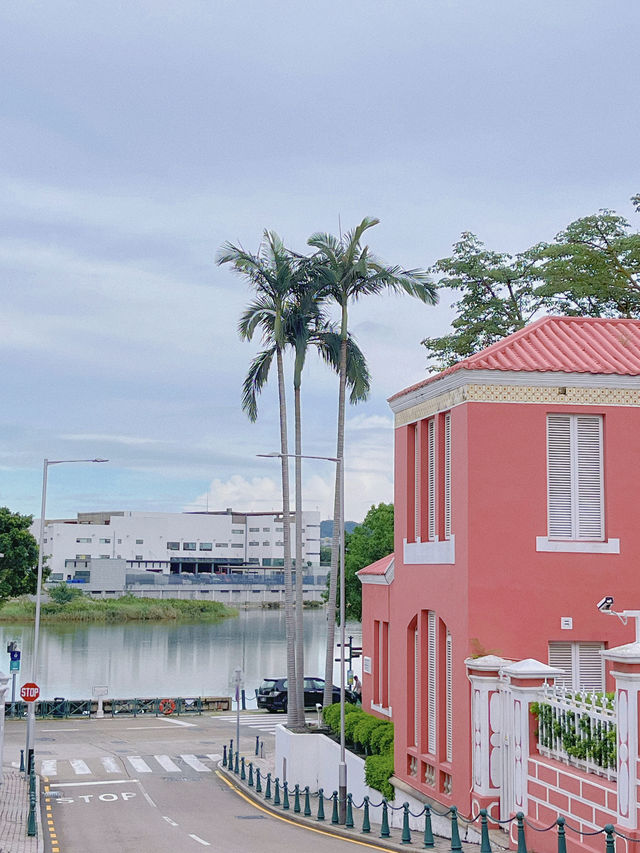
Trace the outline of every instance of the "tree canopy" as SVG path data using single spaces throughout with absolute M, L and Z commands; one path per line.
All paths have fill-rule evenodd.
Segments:
M 361 525 L 357 526 L 352 533 L 345 535 L 345 599 L 347 619 L 361 619 L 362 611 L 362 592 L 361 583 L 355 573 L 368 565 L 394 552 L 394 505 L 381 503 L 376 506 L 372 506 Z
M 614 211 L 603 209 L 596 214 L 577 219 L 556 235 L 552 243 L 538 243 L 520 254 L 513 255 L 489 250 L 473 233 L 465 232 L 454 246 L 452 255 L 436 262 L 430 271 L 436 278 L 438 290 L 448 289 L 460 294 L 461 298 L 453 306 L 456 313 L 450 334 L 439 337 L 426 338 L 422 341 L 433 361 L 430 370 L 441 370 L 475 353 L 521 328 L 534 317 L 546 313 L 573 316 L 610 317 L 640 317 L 640 233 L 632 231 L 630 223 Z M 640 213 L 640 196 L 633 196 L 632 201 L 636 213 Z
M 36 592 L 37 584 L 38 547 L 35 539 L 29 530 L 33 517 L 11 512 L 7 507 L 0 507 L 0 602 L 25 594 L 32 594 Z

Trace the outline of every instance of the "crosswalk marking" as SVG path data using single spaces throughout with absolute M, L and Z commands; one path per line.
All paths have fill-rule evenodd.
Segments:
M 121 772 L 118 762 L 114 758 L 110 757 L 102 757 L 101 762 L 106 772 L 111 773 L 117 773 Z
M 183 754 L 180 756 L 184 762 L 198 772 L 211 772 L 211 768 L 208 767 L 201 762 L 195 755 L 191 754 Z
M 155 755 L 154 757 L 164 770 L 168 772 L 180 772 L 180 768 L 174 763 L 168 755 Z
M 136 772 L 141 773 L 151 773 L 152 771 L 148 764 L 139 756 L 127 756 L 128 761 Z
M 211 760 L 212 762 L 217 764 L 222 758 L 222 754 L 207 754 L 207 758 Z
M 41 766 L 41 774 L 49 777 L 57 775 L 57 761 L 49 759 L 47 760 L 43 760 Z
M 70 759 L 70 764 L 74 771 L 78 775 L 90 775 L 91 771 L 88 766 L 83 760 L 79 759 Z

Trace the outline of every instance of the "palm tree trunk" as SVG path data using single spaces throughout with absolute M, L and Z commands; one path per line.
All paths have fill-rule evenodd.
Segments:
M 287 710 L 287 723 L 290 727 L 295 725 L 298 717 L 297 707 L 295 653 L 295 628 L 293 616 L 293 596 L 291 550 L 289 472 L 285 385 L 282 352 L 279 345 L 276 352 L 277 364 L 280 417 L 281 457 L 283 512 L 284 570 L 285 592 L 285 625 L 287 656 L 287 677 L 288 687 Z
M 325 683 L 323 699 L 323 706 L 326 707 L 333 703 L 333 673 L 335 638 L 336 604 L 338 569 L 340 546 L 340 521 L 342 515 L 340 479 L 340 467 L 344 477 L 344 434 L 346 383 L 347 349 L 346 322 L 346 305 L 343 310 L 342 336 L 340 358 L 337 445 L 336 457 L 341 460 L 341 464 L 336 466 L 336 479 L 334 505 L 331 568 L 329 586 L 327 617 L 327 642 L 325 666 Z
M 302 485 L 301 404 L 300 385 L 298 381 L 294 388 L 295 418 L 295 470 L 296 492 L 295 523 L 296 538 L 295 549 L 295 617 L 296 651 L 295 659 L 296 671 L 296 686 L 298 719 L 297 724 L 301 726 L 305 725 L 304 708 L 304 642 L 303 619 L 303 575 L 304 571 L 302 549 Z

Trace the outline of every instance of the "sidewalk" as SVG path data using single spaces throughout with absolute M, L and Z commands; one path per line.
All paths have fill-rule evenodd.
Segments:
M 40 815 L 39 796 L 36 805 L 37 836 L 31 837 L 27 836 L 27 823 L 29 806 L 28 799 L 28 784 L 24 774 L 12 766 L 4 765 L 3 770 L 4 780 L 0 787 L 0 853 L 39 853 L 43 850 L 42 833 Z

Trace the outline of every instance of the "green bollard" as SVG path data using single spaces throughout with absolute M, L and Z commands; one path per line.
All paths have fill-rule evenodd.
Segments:
M 25 770 L 24 755 L 24 751 L 22 748 L 20 751 L 20 769 L 19 767 L 20 772 L 24 772 Z
M 346 813 L 345 826 L 349 828 L 354 828 L 353 809 L 352 796 L 349 792 L 347 795 L 347 802 Z
M 254 786 L 253 763 L 254 762 L 249 762 L 249 767 L 248 784 L 249 788 Z
M 324 802 L 324 798 L 323 789 L 319 787 L 318 794 L 318 802 L 317 821 L 325 821 Z
M 363 822 L 361 831 L 363 834 L 370 833 L 371 829 L 370 823 L 369 808 L 369 797 L 364 795 L 363 812 Z
M 558 829 L 558 845 L 557 849 L 558 853 L 567 853 L 566 840 L 565 821 L 565 817 L 559 816 L 556 822 Z
M 284 781 L 283 786 L 283 809 L 287 811 L 290 807 L 288 789 L 288 785 L 287 781 Z
M 607 824 L 604 829 L 606 836 L 606 844 L 605 853 L 615 853 L 615 843 L 614 834 L 615 830 L 613 825 Z
M 231 740 L 229 745 L 228 756 L 228 766 L 229 770 L 233 771 L 233 740 Z
M 265 799 L 271 799 L 271 773 L 269 772 L 267 773 L 266 782 Z
M 333 803 L 332 816 L 331 820 L 332 824 L 339 824 L 338 796 L 338 792 L 334 791 L 332 795 Z
M 451 816 L 451 844 L 450 851 L 462 851 L 462 847 L 460 839 L 458 821 L 458 812 L 457 807 L 453 806 L 449 809 Z
M 226 744 L 224 745 L 223 746 L 223 767 L 227 767 L 227 748 Z
M 29 808 L 27 826 L 27 834 L 30 838 L 36 836 L 36 829 L 35 806 L 36 799 L 35 794 L 29 793 Z
M 239 773 L 239 752 L 236 748 L 235 756 L 235 760 L 234 771 L 236 775 Z
M 386 798 L 383 798 L 382 803 L 382 818 L 380 838 L 385 838 L 390 837 L 390 833 L 388 817 L 388 807 Z
M 517 825 L 518 838 L 517 853 L 527 853 L 525 834 L 524 827 L 524 813 L 519 811 L 516 815 Z
M 273 801 L 274 805 L 281 805 L 279 777 L 276 777 L 274 784 L 274 799 Z
M 429 806 L 425 804 L 424 810 L 425 816 L 424 839 L 424 848 L 435 848 L 435 842 L 432 827 L 431 811 Z
M 246 779 L 245 764 L 245 758 L 246 757 L 242 756 L 241 761 L 241 770 L 240 777 L 241 781 Z
M 262 793 L 261 774 L 260 767 L 256 767 L 256 792 L 258 793 Z
M 309 817 L 311 816 L 310 797 L 310 793 L 309 786 L 305 786 L 304 792 L 305 790 L 304 810 L 303 812 L 304 816 Z
M 301 813 L 300 796 L 299 785 L 300 784 L 296 783 L 294 789 L 294 813 Z
M 411 843 L 411 835 L 409 823 L 409 803 L 405 802 L 403 805 L 403 822 L 401 842 L 405 844 Z
M 487 810 L 482 808 L 479 813 L 481 817 L 481 842 L 480 853 L 492 853 L 490 842 L 488 827 Z

